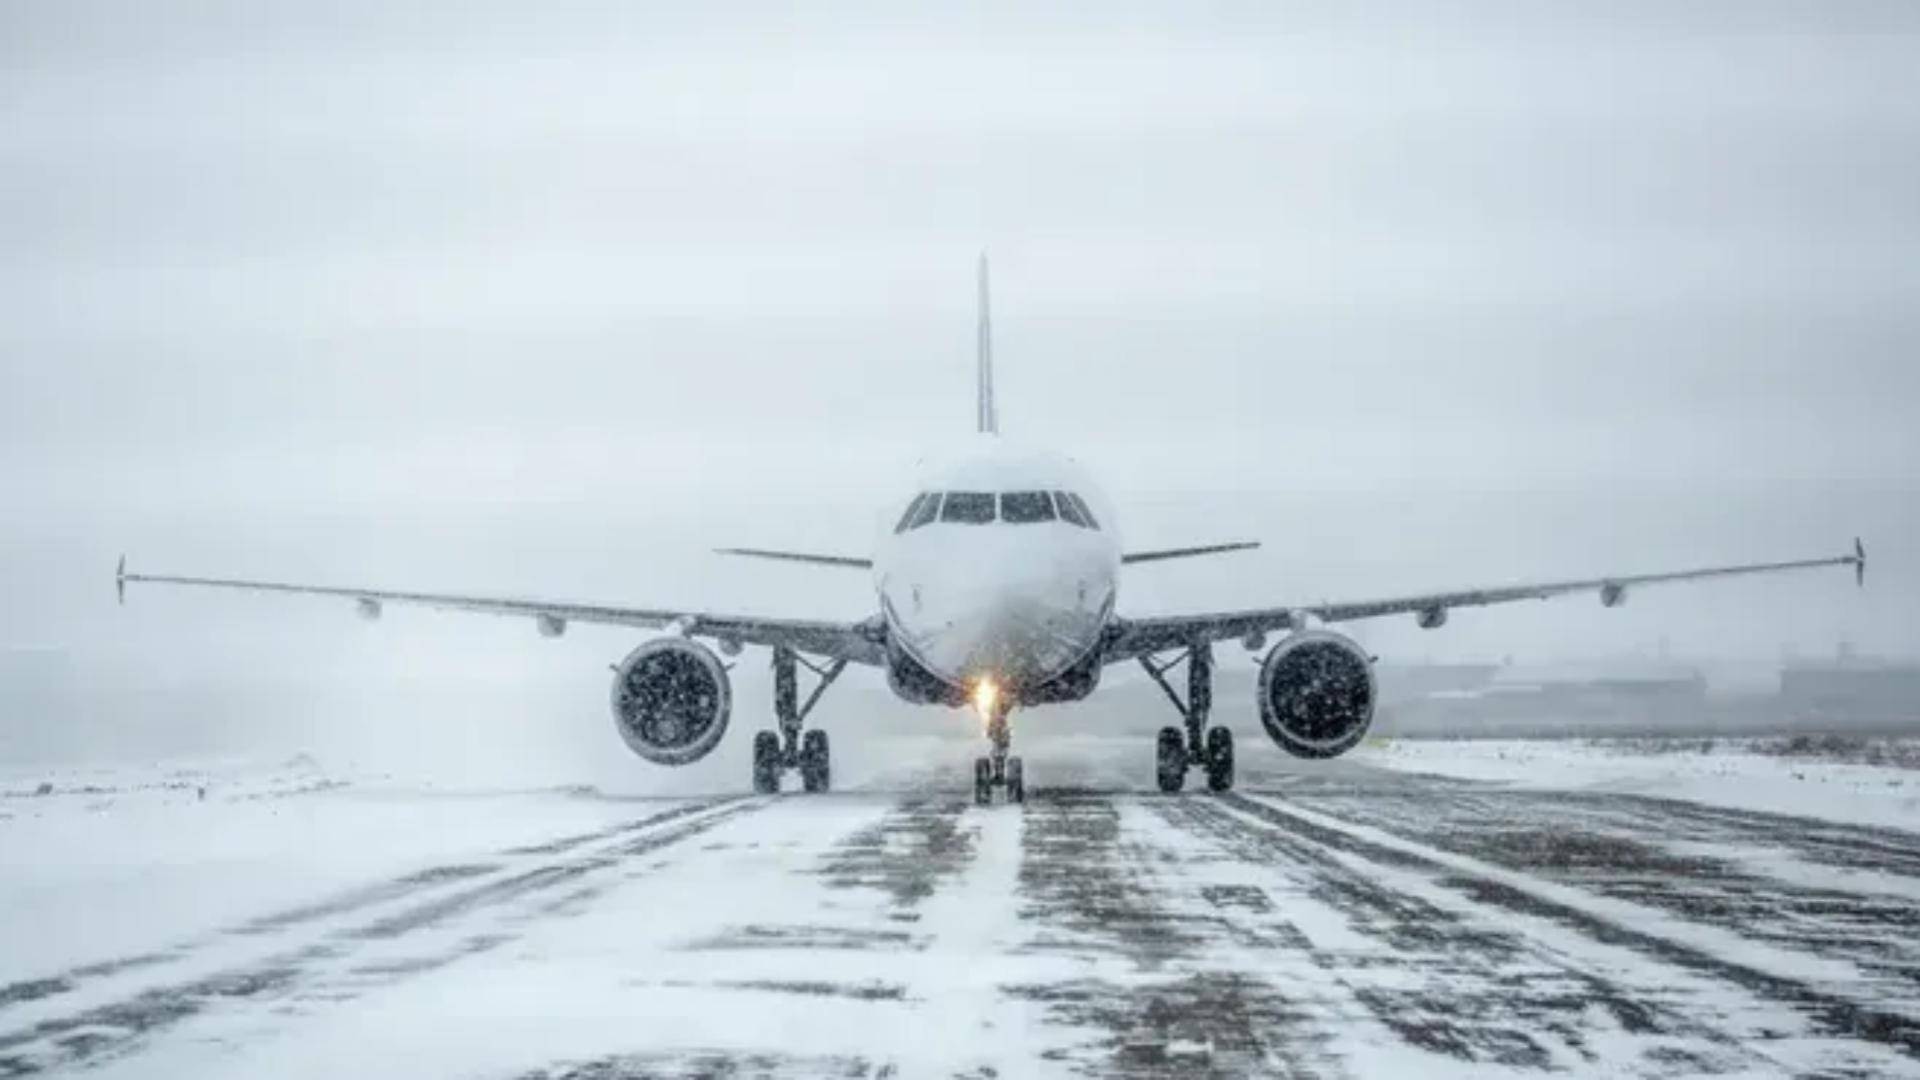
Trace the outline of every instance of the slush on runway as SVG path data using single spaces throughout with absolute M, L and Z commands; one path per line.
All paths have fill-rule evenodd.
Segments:
M 977 805 L 952 766 L 966 744 L 932 742 L 846 781 L 836 793 L 620 799 L 585 791 L 540 794 L 563 808 L 548 835 L 446 856 L 251 912 L 224 925 L 46 971 L 8 972 L 0 993 L 0 1075 L 87 1070 L 90 1075 L 465 1075 L 481 1077 L 1491 1075 L 1920 1075 L 1920 834 L 1628 795 L 1525 789 L 1402 772 L 1356 760 L 1300 765 L 1273 753 L 1246 762 L 1237 792 L 1169 797 L 1138 782 L 1138 740 L 1078 737 L 1032 744 L 1049 777 L 1022 805 Z M 343 782 L 285 793 L 286 806 L 324 817 L 366 800 L 413 802 L 481 822 L 522 810 L 527 794 L 370 791 Z

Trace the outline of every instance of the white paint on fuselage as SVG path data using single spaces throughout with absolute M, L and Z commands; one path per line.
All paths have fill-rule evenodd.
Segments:
M 1018 704 L 1022 689 L 1042 685 L 1068 670 L 1095 647 L 1113 611 L 1121 551 L 1110 504 L 1085 470 L 1063 455 L 1017 448 L 995 437 L 983 437 L 961 455 L 923 467 L 916 486 L 889 508 L 888 531 L 877 546 L 875 582 L 890 632 L 907 653 L 936 676 L 969 692 L 983 679 L 991 679 Z M 1100 528 L 1087 529 L 1062 521 L 974 524 L 940 521 L 896 534 L 890 530 L 914 496 L 924 491 L 1001 493 L 1029 491 L 1074 491 L 1090 504 Z

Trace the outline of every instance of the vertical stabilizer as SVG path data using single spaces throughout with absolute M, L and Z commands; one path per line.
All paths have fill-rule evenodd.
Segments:
M 997 435 L 997 417 L 993 389 L 992 346 L 987 255 L 983 252 L 978 264 L 977 411 L 977 432 Z

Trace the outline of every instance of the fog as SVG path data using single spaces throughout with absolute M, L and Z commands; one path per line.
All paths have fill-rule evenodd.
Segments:
M 974 256 L 992 253 L 1001 430 L 1079 455 L 1105 479 L 1133 547 L 1260 538 L 1258 553 L 1128 570 L 1122 613 L 1169 612 L 1837 553 L 1862 534 L 1873 557 L 1866 591 L 1834 573 L 1645 591 L 1616 611 L 1583 599 L 1466 613 L 1432 633 L 1399 619 L 1360 630 L 1381 655 L 1403 659 L 1673 653 L 1754 660 L 1833 651 L 1920 656 L 1920 580 L 1909 557 L 1920 520 L 1920 15 L 1908 4 L 1532 4 L 1105 6 L 1097 14 L 988 4 L 934 17 L 881 6 L 506 5 L 6 4 L 0 25 L 0 648 L 32 651 L 0 695 L 0 754 L 20 757 L 324 749 L 379 765 L 420 760 L 646 778 L 611 734 L 606 671 L 638 635 L 583 627 L 549 642 L 521 622 L 393 610 L 369 626 L 344 604 L 145 589 L 117 608 L 110 576 L 121 552 L 136 570 L 544 596 L 824 618 L 864 618 L 874 602 L 862 573 L 723 561 L 708 549 L 730 543 L 861 554 L 904 502 L 913 459 L 970 428 Z M 764 656 L 750 651 L 737 674 L 735 727 L 751 730 L 768 714 Z M 865 671 L 821 708 L 846 739 L 882 697 Z

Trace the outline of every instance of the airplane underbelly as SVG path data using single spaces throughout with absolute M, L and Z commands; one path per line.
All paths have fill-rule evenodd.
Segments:
M 1098 613 L 1072 607 L 1027 603 L 961 612 L 917 626 L 898 627 L 908 652 L 937 677 L 961 687 L 969 687 L 988 677 L 1017 696 L 1021 688 L 1044 685 L 1076 665 L 1097 642 L 1101 627 Z

